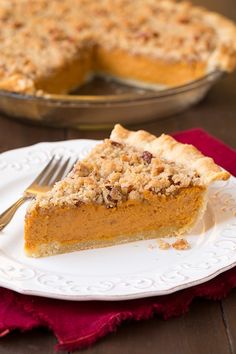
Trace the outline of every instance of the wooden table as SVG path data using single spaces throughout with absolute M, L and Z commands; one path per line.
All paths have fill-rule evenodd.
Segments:
M 139 354 L 148 353 L 173 354 L 177 353 L 186 354 L 229 354 L 236 353 L 236 290 L 231 292 L 227 299 L 220 301 L 195 300 L 190 309 L 189 313 L 181 317 L 165 321 L 157 317 L 147 321 L 124 323 L 115 334 L 108 335 L 91 348 L 80 352 L 91 354 L 119 354 Z M 163 132 L 172 132 L 197 127 L 202 127 L 236 149 L 236 74 L 232 74 L 216 85 L 205 100 L 199 105 L 184 113 L 159 121 L 144 124 L 134 127 L 145 129 L 157 135 Z M 109 134 L 105 131 L 79 131 L 68 129 L 56 129 L 28 125 L 0 116 L 0 151 L 21 147 L 43 141 L 52 141 L 76 138 L 86 138 L 101 139 Z M 16 332 L 0 340 L 0 354 L 34 354 L 38 353 L 43 354 L 53 353 L 56 341 L 52 333 L 42 328 L 23 334 Z M 196 0 L 195 3 L 201 4 L 220 12 L 236 20 L 236 0 Z

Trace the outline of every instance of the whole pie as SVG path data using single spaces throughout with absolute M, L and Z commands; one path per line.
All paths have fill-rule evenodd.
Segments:
M 85 0 L 36 0 L 0 0 L 0 23 L 1 27 L 0 40 L 0 89 L 24 93 L 40 95 L 46 93 L 65 93 L 73 90 L 97 74 L 114 77 L 119 80 L 137 85 L 155 87 L 171 87 L 183 84 L 201 77 L 215 70 L 232 71 L 236 63 L 236 28 L 234 23 L 220 15 L 192 5 L 188 2 L 181 2 L 173 0 L 101 0 L 97 1 Z
M 229 173 L 217 166 L 212 159 L 203 155 L 193 146 L 179 143 L 173 138 L 167 135 L 156 137 L 144 131 L 133 132 L 125 129 L 121 125 L 116 125 L 111 134 L 110 138 L 97 145 L 86 158 L 76 163 L 73 169 L 66 178 L 55 184 L 52 190 L 43 196 L 37 198 L 28 209 L 25 220 L 25 250 L 27 255 L 34 257 L 47 256 L 60 253 L 112 245 L 126 242 L 184 234 L 191 229 L 204 212 L 206 207 L 208 185 L 217 180 L 225 180 L 229 178 Z

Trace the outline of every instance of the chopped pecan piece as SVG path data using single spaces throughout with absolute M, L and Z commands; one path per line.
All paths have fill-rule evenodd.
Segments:
M 122 147 L 122 144 L 118 143 L 119 142 L 113 141 L 111 139 L 111 144 L 116 147 Z
M 105 188 L 110 191 L 112 190 L 112 186 L 108 185 L 106 185 Z
M 150 152 L 146 151 L 143 152 L 141 158 L 142 156 L 143 160 L 149 164 L 150 164 L 153 157 L 153 156 Z
M 19 22 L 18 23 L 17 21 L 13 23 L 13 25 L 15 29 L 19 29 L 19 28 L 23 27 L 23 23 Z
M 75 205 L 76 207 L 80 207 L 83 203 L 81 200 L 77 200 L 75 203 Z
M 183 17 L 179 17 L 178 22 L 185 25 L 186 23 L 187 25 L 190 21 L 190 19 L 186 16 L 181 16 Z
M 117 203 L 118 202 L 122 200 L 122 194 L 119 188 L 114 187 L 107 185 L 105 186 L 105 190 L 103 190 L 103 197 L 105 201 L 105 203 L 109 205 L 109 207 L 112 207 L 116 205 Z
M 113 186 L 110 192 L 110 196 L 112 199 L 113 200 L 118 201 L 122 199 L 122 194 L 118 188 L 114 187 Z

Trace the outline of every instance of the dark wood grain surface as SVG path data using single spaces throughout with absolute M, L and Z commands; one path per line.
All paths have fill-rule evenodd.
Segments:
M 150 320 L 137 322 L 129 322 L 122 325 L 116 333 L 109 335 L 90 348 L 79 352 L 89 354 L 139 354 L 148 353 L 173 354 L 177 353 L 186 354 L 231 354 L 236 353 L 236 289 L 223 301 L 195 300 L 187 314 L 181 317 L 164 321 L 156 316 Z M 155 134 L 166 133 L 197 127 L 201 127 L 221 139 L 232 147 L 236 148 L 236 74 L 234 73 L 224 79 L 215 86 L 206 99 L 197 106 L 184 113 L 159 121 L 144 124 L 134 127 L 145 129 Z M 79 131 L 68 129 L 60 129 L 41 127 L 26 124 L 0 116 L 0 152 L 44 141 L 52 141 L 75 138 L 88 138 L 99 139 L 108 136 L 108 131 Z M 53 353 L 56 340 L 50 331 L 43 329 L 39 329 L 26 333 L 15 332 L 0 340 L 0 354 L 42 354 Z M 236 0 L 195 0 L 194 3 L 206 6 L 211 9 L 218 11 L 236 20 Z

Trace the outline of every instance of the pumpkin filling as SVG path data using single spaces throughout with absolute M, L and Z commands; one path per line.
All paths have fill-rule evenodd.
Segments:
M 34 210 L 26 221 L 26 232 L 25 236 L 26 240 L 25 246 L 27 254 L 32 255 L 48 255 L 61 252 L 65 252 L 97 247 L 102 247 L 131 241 L 148 239 L 170 235 L 177 235 L 186 231 L 191 227 L 199 213 L 199 209 L 204 205 L 204 188 L 192 186 L 194 187 L 184 188 L 175 195 L 166 196 L 159 196 L 149 193 L 142 202 L 133 200 L 129 200 L 114 208 L 107 208 L 106 206 L 93 204 L 82 204 L 72 209 L 67 207 L 53 208 L 49 214 L 39 209 Z

